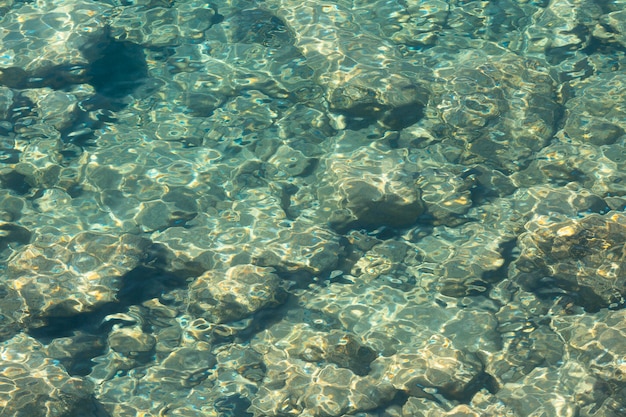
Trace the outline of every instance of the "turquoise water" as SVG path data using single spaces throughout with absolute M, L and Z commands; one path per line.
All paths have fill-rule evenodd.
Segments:
M 0 2 L 0 416 L 361 416 L 625 416 L 626 310 L 626 173 L 626 3 L 620 0 L 484 1 L 439 0 L 300 2 L 277 0 L 258 2 L 52 0 Z

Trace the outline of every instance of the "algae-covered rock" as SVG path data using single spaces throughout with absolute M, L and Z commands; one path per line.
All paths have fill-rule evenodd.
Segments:
M 373 377 L 390 381 L 396 389 L 401 390 L 414 397 L 425 397 L 429 398 L 432 391 L 450 399 L 461 399 L 472 391 L 472 383 L 482 371 L 482 366 L 479 360 L 474 355 L 454 348 L 447 338 L 434 334 L 422 344 L 393 355 L 389 357 L 379 357 L 372 365 Z
M 514 262 L 514 267 L 511 272 L 511 278 L 527 289 L 533 291 L 544 291 L 548 288 L 561 291 L 569 295 L 578 304 L 590 310 L 594 310 L 603 307 L 623 305 L 626 292 L 626 281 L 624 253 L 624 247 L 626 239 L 626 216 L 619 212 L 610 212 L 605 215 L 593 214 L 577 219 L 546 223 L 540 218 L 528 223 L 526 227 L 528 231 L 521 236 L 518 243 L 521 250 L 520 258 Z
M 101 408 L 94 398 L 92 392 L 93 388 L 92 384 L 81 378 L 70 376 L 64 368 L 51 358 L 46 356 L 44 346 L 33 338 L 24 334 L 15 336 L 0 347 L 0 367 L 3 371 L 0 377 L 0 402 L 2 406 L 1 415 L 12 416 L 59 417 L 70 415 L 95 415 Z
M 272 269 L 259 267 L 251 265 L 238 265 L 228 269 L 224 274 L 217 271 L 209 271 L 196 279 L 190 286 L 190 312 L 197 316 L 204 317 L 215 323 L 222 323 L 239 320 L 249 316 L 263 308 L 275 306 L 282 302 L 283 291 L 280 287 L 280 279 L 274 274 Z
M 426 112 L 427 117 L 440 119 L 445 128 L 444 135 L 447 141 L 458 147 L 458 140 L 464 143 L 460 160 L 462 164 L 481 164 L 506 172 L 517 172 L 531 154 L 546 146 L 554 133 L 554 125 L 559 109 L 555 99 L 555 83 L 548 69 L 538 62 L 522 58 L 509 52 L 493 47 L 483 51 L 474 48 L 450 54 L 449 47 L 429 50 L 431 54 L 439 52 L 444 56 L 441 60 L 432 55 L 427 58 L 426 65 L 435 60 L 439 61 L 429 88 L 433 91 Z
M 360 148 L 349 154 L 334 157 L 328 160 L 326 169 L 318 193 L 323 206 L 319 216 L 327 216 L 327 220 L 333 228 L 340 232 L 361 228 L 373 230 L 383 227 L 406 227 L 413 224 L 424 210 L 424 205 L 420 197 L 421 193 L 413 173 L 406 170 L 405 165 L 408 165 L 401 152 L 392 151 L 384 152 L 371 148 Z
M 570 98 L 565 104 L 566 109 L 566 122 L 560 135 L 566 140 L 584 144 L 592 144 L 597 146 L 606 145 L 611 145 L 623 139 L 626 131 L 626 111 L 623 106 L 626 101 L 626 76 L 619 72 L 602 74 L 573 84 L 574 97 Z
M 257 394 L 253 399 L 250 411 L 256 416 L 280 416 L 287 412 L 294 414 L 334 416 L 375 409 L 393 397 L 394 389 L 388 382 L 368 375 L 361 375 L 359 361 L 372 361 L 368 354 L 364 356 L 362 349 L 351 349 L 360 345 L 351 335 L 340 335 L 339 331 L 328 337 L 318 332 L 313 332 L 306 325 L 298 324 L 278 323 L 254 338 L 251 345 L 263 358 L 267 371 Z
M 8 260 L 8 275 L 12 278 L 11 287 L 18 292 L 28 306 L 32 318 L 72 316 L 81 312 L 92 311 L 105 303 L 114 301 L 122 283 L 121 277 L 139 265 L 149 242 L 142 237 L 126 234 L 116 235 L 90 231 L 79 232 L 72 236 L 64 234 L 61 230 L 49 226 L 39 229 L 32 243 L 25 245 Z

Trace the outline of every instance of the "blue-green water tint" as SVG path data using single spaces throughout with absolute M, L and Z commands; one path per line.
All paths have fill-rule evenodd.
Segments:
M 626 338 L 624 299 L 626 289 L 625 142 L 626 138 L 625 3 L 584 0 L 465 2 L 434 0 L 331 2 L 276 0 L 214 4 L 194 0 L 129 2 L 79 0 L 0 3 L 0 290 L 0 415 L 57 416 L 421 416 L 432 415 L 529 416 L 625 416 L 622 392 Z

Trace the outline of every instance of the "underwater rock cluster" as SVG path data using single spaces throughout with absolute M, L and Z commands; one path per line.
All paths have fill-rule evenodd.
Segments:
M 258 2 L 45 0 L 36 2 L 0 1 L 0 265 L 0 415 L 46 417 L 91 416 L 337 417 L 346 416 L 546 416 L 615 417 L 624 415 L 626 256 L 626 106 L 625 1 L 564 0 L 483 2 L 431 0 L 335 2 L 278 0 Z

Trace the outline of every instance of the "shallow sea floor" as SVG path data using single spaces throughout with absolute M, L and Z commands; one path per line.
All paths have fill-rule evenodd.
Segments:
M 335 417 L 536 416 L 617 417 L 626 415 L 626 0 L 573 0 L 233 1 L 167 0 L 0 0 L 0 417 L 202 417 Z

